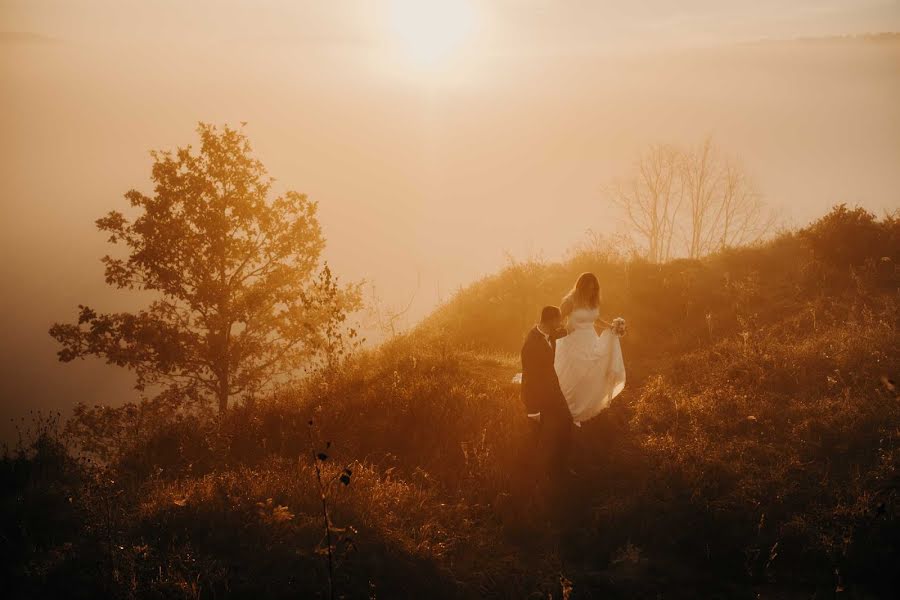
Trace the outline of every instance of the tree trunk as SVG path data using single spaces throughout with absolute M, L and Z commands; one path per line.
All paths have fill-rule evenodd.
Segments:
M 227 376 L 220 378 L 219 383 L 219 387 L 217 394 L 219 410 L 219 414 L 222 415 L 226 413 L 228 408 L 228 401 L 229 397 L 228 390 L 228 381 Z

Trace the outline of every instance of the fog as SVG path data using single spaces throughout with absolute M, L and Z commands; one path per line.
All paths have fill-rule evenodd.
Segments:
M 276 190 L 295 189 L 318 201 L 332 268 L 345 280 L 367 279 L 389 306 L 413 301 L 404 325 L 411 325 L 460 287 L 505 265 L 506 256 L 559 258 L 590 229 L 614 233 L 621 225 L 600 191 L 604 184 L 627 172 L 637 153 L 652 142 L 695 143 L 709 133 L 726 152 L 739 156 L 771 206 L 780 209 L 785 225 L 803 225 L 837 203 L 859 204 L 876 212 L 900 208 L 900 36 L 761 41 L 749 31 L 726 40 L 692 36 L 693 45 L 675 36 L 641 46 L 632 39 L 604 47 L 561 44 L 556 37 L 528 50 L 514 44 L 468 48 L 468 61 L 440 73 L 424 73 L 390 62 L 390 51 L 352 30 L 346 37 L 299 42 L 271 30 L 240 38 L 230 29 L 204 40 L 170 28 L 156 41 L 145 27 L 132 40 L 118 27 L 110 40 L 93 39 L 82 30 L 66 36 L 56 20 L 46 30 L 0 33 L 0 201 L 3 209 L 0 313 L 3 317 L 0 387 L 3 421 L 34 408 L 66 410 L 77 402 L 117 402 L 134 397 L 130 374 L 93 360 L 59 365 L 47 330 L 52 322 L 73 320 L 79 302 L 105 311 L 135 307 L 141 299 L 106 287 L 99 258 L 110 250 L 92 222 L 111 209 L 126 209 L 123 194 L 132 187 L 149 193 L 150 150 L 198 143 L 193 129 L 198 121 L 244 126 L 257 154 L 277 181 Z M 852 20 L 848 33 L 878 23 Z M 9 11 L 1 29 L 20 27 Z M 771 31 L 788 37 L 783 24 Z

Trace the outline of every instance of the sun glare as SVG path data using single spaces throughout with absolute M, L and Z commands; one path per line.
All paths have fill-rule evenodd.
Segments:
M 440 68 L 448 63 L 463 50 L 466 43 L 470 40 L 476 24 L 476 16 L 472 5 L 465 0 L 392 0 L 390 11 L 390 25 L 392 37 L 404 59 L 417 67 L 432 70 Z

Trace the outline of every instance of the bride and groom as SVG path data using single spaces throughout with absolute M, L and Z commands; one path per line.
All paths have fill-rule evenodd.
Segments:
M 624 320 L 620 318 L 608 323 L 599 319 L 600 287 L 597 277 L 591 273 L 583 273 L 578 279 L 574 287 L 563 299 L 560 307 L 547 306 L 542 309 L 539 323 L 527 334 L 522 350 L 521 394 L 529 417 L 539 420 L 541 441 L 551 475 L 566 471 L 566 462 L 571 442 L 573 424 L 577 426 L 600 413 L 625 386 L 625 371 L 619 339 L 625 332 Z

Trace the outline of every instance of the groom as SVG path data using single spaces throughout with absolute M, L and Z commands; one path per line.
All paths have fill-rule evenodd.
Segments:
M 554 366 L 556 339 L 565 336 L 565 330 L 561 330 L 561 319 L 560 308 L 553 306 L 545 306 L 541 312 L 540 323 L 531 329 L 527 335 L 521 351 L 522 367 L 522 398 L 530 417 L 540 412 L 540 446 L 545 458 L 551 477 L 560 475 L 565 472 L 571 441 L 573 420 L 565 398 L 562 392 Z

